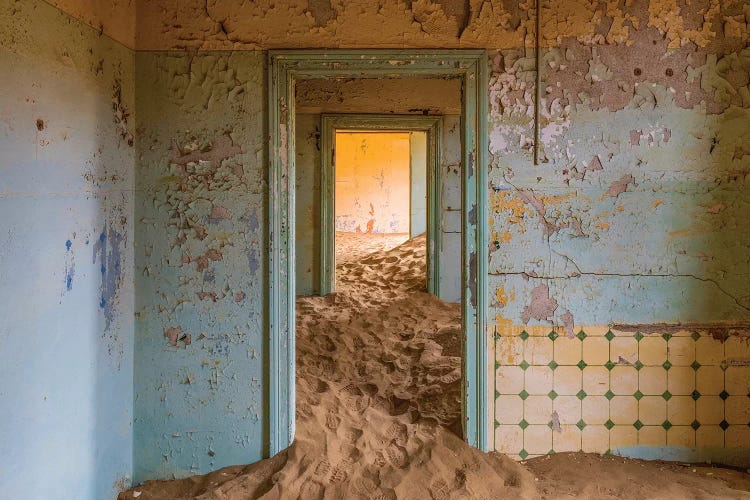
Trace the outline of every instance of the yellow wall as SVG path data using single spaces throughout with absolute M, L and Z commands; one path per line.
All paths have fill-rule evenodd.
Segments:
M 336 170 L 335 201 L 336 231 L 384 233 L 409 233 L 410 167 L 410 133 L 336 132 Z

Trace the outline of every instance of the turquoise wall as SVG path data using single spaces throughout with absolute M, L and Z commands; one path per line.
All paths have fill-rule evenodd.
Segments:
M 0 105 L 0 286 L 0 497 L 11 499 L 78 498 L 96 500 L 114 498 L 118 490 L 130 484 L 132 466 L 133 336 L 133 234 L 134 124 L 134 53 L 41 1 L 0 2 L 0 72 L 3 80 Z
M 135 335 L 135 479 L 168 478 L 212 470 L 227 465 L 257 461 L 264 454 L 264 351 L 265 203 L 264 52 L 183 54 L 142 52 L 136 56 L 139 129 L 137 177 L 135 283 L 137 289 Z

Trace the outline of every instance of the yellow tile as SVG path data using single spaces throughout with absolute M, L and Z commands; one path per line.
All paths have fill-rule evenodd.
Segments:
M 610 381 L 610 388 L 613 393 L 619 395 L 631 395 L 635 393 L 638 388 L 638 372 L 635 367 L 627 366 L 616 366 L 611 370 Z
M 724 447 L 724 432 L 719 426 L 703 425 L 696 430 L 696 447 L 700 448 L 707 447 Z
M 638 372 L 639 378 L 639 389 L 643 394 L 652 395 L 662 395 L 667 389 L 667 372 L 662 366 L 645 366 Z
M 519 365 L 523 360 L 523 347 L 524 341 L 519 337 L 502 337 L 497 340 L 496 347 L 496 358 L 499 364 L 504 365 Z
M 667 446 L 694 447 L 695 445 L 695 430 L 689 426 L 672 426 L 667 433 Z
M 726 447 L 735 447 L 750 448 L 750 428 L 746 425 L 733 425 L 727 428 L 725 438 L 726 436 Z
M 718 424 L 724 419 L 724 403 L 719 396 L 701 396 L 696 403 L 696 419 L 701 425 Z
M 725 341 L 725 355 L 728 360 L 735 360 L 750 361 L 750 338 L 746 337 L 742 338 L 737 336 L 733 336 Z
M 696 372 L 696 389 L 703 395 L 719 395 L 724 389 L 724 371 L 718 366 L 701 366 Z
M 525 389 L 529 394 L 540 395 L 547 395 L 552 389 L 552 370 L 545 366 L 531 366 L 526 370 L 525 381 Z
M 553 448 L 555 452 L 569 452 L 580 451 L 582 442 L 581 437 L 581 431 L 574 425 L 561 425 L 561 432 L 553 431 L 552 435 L 553 443 Z
M 553 346 L 553 341 L 546 337 L 530 337 L 526 340 L 525 347 L 524 356 L 527 362 L 533 365 L 547 365 L 552 360 Z
M 524 388 L 524 372 L 520 367 L 514 366 L 501 366 L 496 369 L 496 390 L 502 394 L 519 394 Z
M 609 326 L 605 325 L 591 325 L 587 326 L 580 327 L 589 337 L 603 337 L 610 330 Z
M 519 396 L 501 395 L 496 399 L 495 408 L 495 419 L 501 424 L 518 424 L 523 418 L 523 414 L 524 406 L 523 401 Z
M 674 426 L 683 425 L 690 425 L 695 419 L 695 408 L 696 404 L 691 396 L 672 396 L 667 403 L 667 418 Z
M 672 337 L 667 344 L 668 358 L 673 366 L 690 366 L 695 360 L 696 351 L 695 348 L 695 341 L 688 337 Z
M 613 449 L 620 447 L 635 446 L 637 445 L 638 438 L 636 429 L 631 425 L 627 425 L 617 426 L 617 425 L 610 430 L 610 448 Z
M 681 366 L 674 366 L 669 371 L 667 377 L 667 389 L 674 395 L 690 395 L 695 389 L 696 372 L 691 367 Z
M 614 396 L 610 402 L 610 418 L 615 424 L 632 425 L 638 418 L 638 403 L 636 399 L 631 396 Z
M 665 429 L 659 425 L 660 426 L 643 426 L 638 432 L 638 444 L 641 446 L 665 446 L 667 439 L 667 433 Z
M 617 363 L 619 358 L 621 357 L 631 363 L 635 363 L 638 355 L 638 342 L 631 336 L 629 337 L 617 337 L 612 340 L 610 344 L 610 358 L 612 362 Z
M 552 329 L 548 326 L 540 325 L 535 325 L 533 326 L 525 326 L 525 330 L 530 336 L 541 337 L 547 337 Z
M 587 425 L 604 424 L 609 418 L 609 401 L 603 396 L 590 396 L 590 395 L 582 400 L 582 419 Z
M 725 359 L 724 354 L 724 343 L 719 340 L 715 339 L 711 336 L 702 336 L 696 343 L 696 359 L 702 366 L 719 365 Z
M 583 390 L 589 395 L 604 395 L 609 389 L 609 372 L 605 367 L 597 366 L 588 366 L 582 371 L 583 381 Z
M 746 425 L 750 424 L 750 399 L 746 396 L 729 396 L 725 402 L 725 419 L 729 424 Z
M 734 395 L 747 395 L 750 391 L 750 366 L 729 366 L 725 373 L 726 379 L 725 386 L 727 393 Z
M 577 423 L 581 418 L 581 401 L 575 396 L 558 396 L 553 402 L 553 411 L 557 412 L 558 417 L 561 424 L 568 424 L 572 425 Z
M 552 448 L 552 430 L 546 425 L 531 425 L 524 430 L 524 449 L 530 454 L 547 454 Z
M 521 452 L 519 451 L 523 449 L 523 430 L 517 425 L 500 425 L 495 430 L 495 448 L 498 452 L 508 454 Z
M 556 362 L 560 365 L 576 365 L 582 360 L 582 342 L 576 338 L 571 339 L 561 336 L 554 341 L 554 357 Z
M 575 395 L 582 389 L 582 371 L 576 366 L 558 366 L 554 373 L 553 380 L 554 391 L 561 395 Z
M 667 359 L 667 343 L 661 336 L 645 337 L 639 343 L 639 359 L 644 365 L 651 366 L 661 366 Z
M 639 419 L 643 424 L 650 425 L 661 425 L 666 420 L 667 414 L 667 402 L 660 396 L 644 396 L 639 402 L 638 409 Z
M 609 444 L 609 431 L 602 425 L 587 425 L 582 432 L 582 451 L 588 453 L 603 453 L 610 449 Z
M 604 365 L 609 359 L 609 341 L 603 337 L 586 337 L 582 343 L 582 351 L 583 361 L 590 365 Z
M 551 420 L 552 414 L 552 402 L 550 398 L 546 396 L 529 396 L 524 403 L 524 417 L 529 424 L 543 424 L 547 425 Z

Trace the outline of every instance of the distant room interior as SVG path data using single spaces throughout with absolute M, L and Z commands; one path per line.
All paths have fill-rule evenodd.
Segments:
M 418 131 L 392 131 L 378 132 L 364 131 L 336 131 L 335 136 L 335 233 L 336 263 L 342 263 L 354 260 L 376 251 L 388 250 L 426 231 L 427 193 L 426 133 Z

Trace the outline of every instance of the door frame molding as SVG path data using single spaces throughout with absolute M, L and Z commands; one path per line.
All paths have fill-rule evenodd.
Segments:
M 320 250 L 319 295 L 327 295 L 335 290 L 335 150 L 334 135 L 336 131 L 397 132 L 421 131 L 427 133 L 427 289 L 429 293 L 439 296 L 439 267 L 436 262 L 440 252 L 439 223 L 440 191 L 440 170 L 442 139 L 442 116 L 398 115 L 376 114 L 323 114 L 321 120 L 320 211 Z
M 268 54 L 268 134 L 267 265 L 265 326 L 266 334 L 264 358 L 267 380 L 267 456 L 275 455 L 293 443 L 295 431 L 295 274 L 295 81 L 318 78 L 396 78 L 413 77 L 462 78 L 462 93 L 462 327 L 464 335 L 463 412 L 464 437 L 469 445 L 488 451 L 488 428 L 487 299 L 487 189 L 488 142 L 487 109 L 488 104 L 487 53 L 483 50 L 357 50 L 351 49 L 317 50 L 271 50 Z

